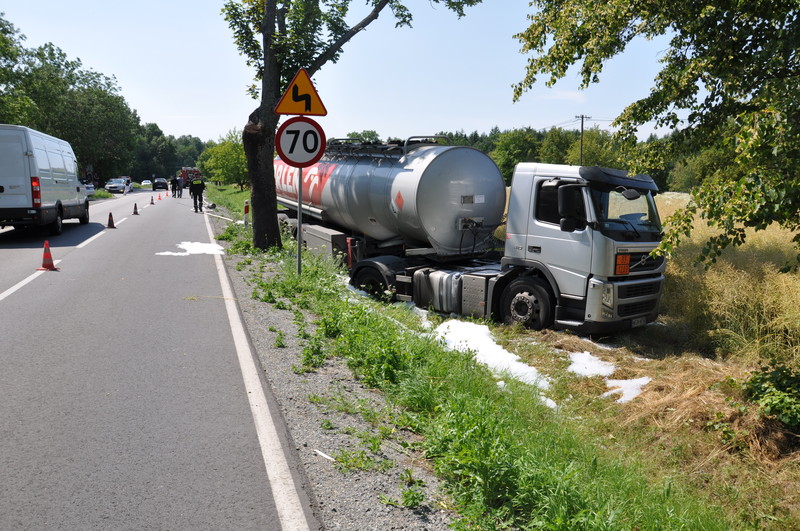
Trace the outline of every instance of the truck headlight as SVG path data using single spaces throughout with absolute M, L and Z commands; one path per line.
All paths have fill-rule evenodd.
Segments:
M 602 304 L 612 309 L 614 305 L 614 285 L 609 283 L 603 284 L 602 299 Z

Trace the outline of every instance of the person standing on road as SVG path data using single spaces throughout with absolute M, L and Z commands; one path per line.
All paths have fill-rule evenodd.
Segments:
M 177 177 L 175 176 L 174 175 L 170 181 L 170 184 L 172 192 L 172 197 L 175 198 L 177 197 L 177 188 L 178 184 Z
M 177 196 L 178 198 L 182 198 L 182 193 L 184 186 L 183 176 L 178 176 L 177 179 Z
M 205 188 L 205 185 L 202 178 L 198 175 L 192 178 L 190 186 L 190 192 L 193 197 L 194 202 L 194 206 L 195 212 L 198 212 L 198 206 L 201 213 L 203 210 L 203 192 Z

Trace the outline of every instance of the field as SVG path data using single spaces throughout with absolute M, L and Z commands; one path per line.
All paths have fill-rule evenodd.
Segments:
M 546 396 L 558 405 L 557 413 L 539 405 L 529 386 L 513 384 L 499 391 L 493 375 L 420 339 L 424 330 L 410 336 L 394 325 L 415 329 L 418 320 L 401 307 L 379 312 L 362 310 L 336 295 L 335 267 L 309 257 L 303 279 L 293 275 L 291 259 L 282 274 L 269 283 L 260 283 L 258 264 L 283 261 L 281 253 L 244 258 L 241 263 L 254 269 L 254 296 L 279 309 L 308 311 L 317 333 L 308 336 L 299 367 L 313 371 L 329 356 L 341 356 L 364 384 L 383 390 L 391 403 L 401 409 L 397 426 L 420 433 L 433 467 L 446 481 L 465 528 L 536 527 L 603 529 L 800 529 L 800 457 L 797 430 L 780 421 L 779 411 L 800 415 L 797 384 L 786 395 L 760 401 L 748 392 L 754 375 L 774 375 L 775 367 L 788 366 L 791 372 L 777 374 L 796 384 L 800 341 L 800 280 L 797 273 L 780 274 L 776 271 L 794 256 L 786 233 L 773 229 L 751 235 L 747 245 L 727 252 L 708 270 L 695 262 L 707 232 L 701 226 L 670 260 L 661 317 L 657 323 L 631 333 L 601 338 L 584 338 L 566 332 L 538 332 L 489 324 L 495 341 L 552 380 Z M 625 404 L 601 396 L 608 390 L 604 377 L 579 378 L 569 371 L 570 354 L 583 352 L 615 365 L 614 379 L 652 378 L 637 398 Z M 686 202 L 686 195 L 667 193 L 658 197 L 663 218 Z M 431 316 L 436 325 L 447 317 Z M 247 240 L 247 233 L 229 237 Z

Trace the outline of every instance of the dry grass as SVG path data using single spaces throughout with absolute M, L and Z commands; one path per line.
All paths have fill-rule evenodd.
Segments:
M 674 344 L 664 343 L 662 349 L 673 349 L 670 355 L 651 356 L 652 347 L 639 341 L 646 337 L 653 341 L 669 338 L 668 326 L 649 326 L 645 331 L 625 337 L 614 337 L 626 346 L 601 345 L 567 333 L 531 332 L 510 342 L 513 350 L 552 378 L 555 383 L 549 394 L 563 409 L 566 417 L 577 419 L 586 433 L 611 451 L 629 454 L 647 464 L 654 481 L 672 480 L 696 489 L 746 527 L 769 529 L 800 529 L 800 456 L 800 434 L 793 434 L 777 421 L 763 417 L 754 405 L 745 402 L 740 385 L 757 366 L 744 363 L 739 359 L 717 360 L 705 358 Z M 630 379 L 648 376 L 653 380 L 634 401 L 623 404 L 599 396 L 608 390 L 603 377 L 582 378 L 566 373 L 567 353 L 587 351 L 601 359 L 616 364 L 614 379 Z M 547 355 L 542 344 L 558 350 Z M 524 349 L 525 340 L 538 346 Z

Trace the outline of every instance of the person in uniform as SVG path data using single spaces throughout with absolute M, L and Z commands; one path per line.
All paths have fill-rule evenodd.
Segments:
M 190 192 L 193 198 L 195 212 L 198 212 L 199 207 L 199 212 L 203 212 L 203 193 L 205 186 L 203 179 L 198 174 L 192 178 L 190 186 Z

